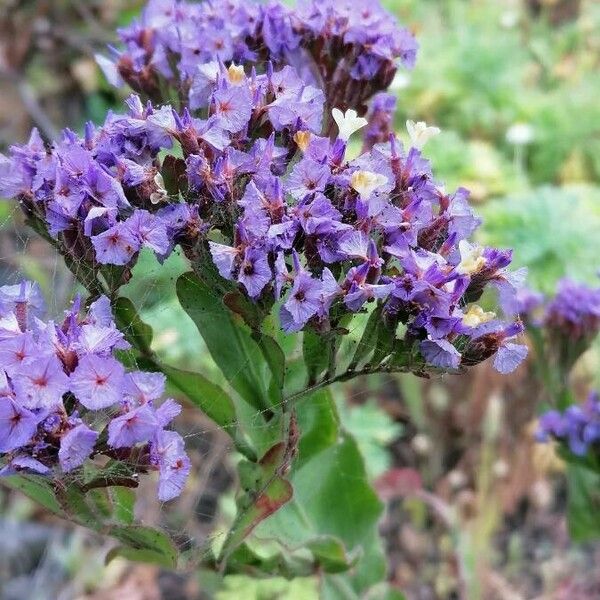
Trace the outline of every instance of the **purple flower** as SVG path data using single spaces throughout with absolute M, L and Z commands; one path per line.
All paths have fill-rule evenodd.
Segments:
M 91 453 L 99 436 L 99 434 L 88 427 L 84 424 L 81 424 L 69 431 L 62 437 L 58 454 L 60 465 L 64 472 L 68 472 L 80 466 L 87 460 Z
M 136 210 L 133 215 L 124 222 L 125 226 L 136 240 L 139 246 L 144 246 L 151 249 L 158 255 L 162 256 L 168 254 L 170 247 L 170 241 L 168 237 L 166 226 L 159 218 L 145 210 Z
M 164 392 L 165 384 L 165 376 L 161 373 L 151 373 L 135 371 L 126 374 L 123 384 L 123 393 L 124 397 L 137 406 L 158 400 Z
M 0 294 L 6 301 L 0 320 L 0 358 L 4 368 L 0 368 L 0 457 L 8 456 L 8 463 L 0 472 L 1 477 L 23 472 L 46 475 L 59 464 L 63 472 L 69 472 L 85 464 L 88 458 L 107 452 L 104 444 L 96 445 L 107 417 L 91 412 L 114 406 L 119 406 L 119 413 L 108 420 L 108 441 L 135 474 L 138 463 L 130 459 L 144 449 L 133 447 L 145 443 L 146 459 L 151 444 L 182 410 L 171 398 L 154 408 L 164 391 L 165 377 L 161 373 L 125 372 L 124 368 L 112 355 L 115 350 L 129 347 L 115 325 L 109 299 L 104 297 L 97 298 L 85 313 L 81 311 L 82 301 L 77 296 L 60 324 L 34 319 L 30 325 L 27 318 L 21 327 L 19 320 L 26 317 L 23 307 L 35 309 L 35 286 L 25 282 L 17 288 L 0 287 Z M 175 481 L 179 470 L 176 457 L 169 455 L 164 466 L 169 479 Z M 141 463 L 139 469 L 144 472 L 148 466 L 147 461 Z
M 547 411 L 539 418 L 539 429 L 537 433 L 537 440 L 544 442 L 553 438 L 568 445 L 570 451 L 577 456 L 585 456 L 600 439 L 600 400 L 597 392 L 591 392 L 583 405 L 571 405 L 562 413 L 556 410 Z
M 248 88 L 244 86 L 229 86 L 222 87 L 213 93 L 211 100 L 218 118 L 219 125 L 231 133 L 236 133 L 245 128 L 249 121 L 252 113 L 252 100 Z
M 184 487 L 191 468 L 191 463 L 184 450 L 184 442 L 181 436 L 177 433 L 172 431 L 160 430 L 157 434 L 152 444 L 152 452 L 156 459 L 159 469 L 159 475 L 158 498 L 162 501 L 168 501 L 180 495 Z
M 24 472 L 39 475 L 46 475 L 51 471 L 48 467 L 39 461 L 29 456 L 23 455 L 18 455 L 13 458 L 5 467 L 0 470 L 0 477 L 15 475 Z
M 600 288 L 590 288 L 567 279 L 559 282 L 557 292 L 554 298 L 547 307 L 544 322 L 548 327 L 561 333 L 568 340 L 573 342 L 585 337 L 593 339 L 600 329 Z
M 310 159 L 304 159 L 295 166 L 287 182 L 286 190 L 295 198 L 299 200 L 310 194 L 323 191 L 329 180 L 331 174 L 327 165 L 320 164 Z
M 140 248 L 140 243 L 138 239 L 124 223 L 118 223 L 102 233 L 92 237 L 92 241 L 96 254 L 96 259 L 103 264 L 124 265 L 131 261 L 134 255 Z
M 300 264 L 297 254 L 294 254 L 294 265 L 295 273 L 293 277 L 293 285 L 288 297 L 282 308 L 281 317 L 283 322 L 287 322 L 293 328 L 301 328 L 310 318 L 316 314 L 320 307 L 322 283 L 317 279 L 313 278 Z M 288 314 L 291 319 L 291 324 L 289 322 Z
M 232 279 L 235 262 L 240 253 L 239 249 L 209 241 L 209 247 L 213 261 L 221 276 L 226 279 Z
M 126 413 L 111 420 L 108 427 L 108 444 L 115 448 L 132 447 L 138 443 L 150 441 L 159 426 L 154 410 L 148 404 L 144 404 L 127 412 Z
M 52 409 L 61 405 L 62 397 L 69 389 L 69 379 L 65 373 L 61 364 L 55 356 L 34 359 L 18 372 L 14 374 L 12 384 L 18 401 L 28 409 Z
M 36 432 L 39 419 L 35 414 L 23 407 L 18 405 L 14 400 L 6 397 L 0 397 L 0 452 L 9 452 L 27 445 L 31 440 Z
M 2 368 L 10 377 L 26 366 L 38 357 L 40 353 L 40 348 L 36 345 L 31 333 L 26 332 L 13 337 L 9 337 L 0 344 L 0 364 Z
M 457 369 L 461 361 L 461 354 L 451 343 L 443 339 L 436 340 L 424 340 L 420 345 L 420 351 L 425 359 L 434 366 L 443 369 Z
M 272 273 L 268 263 L 267 255 L 264 251 L 253 248 L 247 248 L 244 253 L 244 257 L 240 265 L 238 279 L 238 281 L 244 285 L 249 296 L 253 298 L 258 297 L 264 288 L 272 280 Z
M 80 402 L 87 408 L 91 410 L 98 410 L 112 406 L 121 401 L 123 394 L 124 367 L 112 357 L 102 357 L 90 354 L 81 358 L 78 365 L 70 379 L 70 389 Z
M 512 372 L 524 361 L 528 354 L 528 349 L 525 345 L 508 342 L 504 342 L 500 346 L 494 359 L 494 367 L 500 374 L 507 374 Z

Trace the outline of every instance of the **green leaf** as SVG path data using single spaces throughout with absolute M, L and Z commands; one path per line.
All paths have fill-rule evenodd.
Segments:
M 359 595 L 385 577 L 386 566 L 378 530 L 378 523 L 383 507 L 368 482 L 362 457 L 353 438 L 340 428 L 335 405 L 328 390 L 324 389 L 297 404 L 298 428 L 301 433 L 298 456 L 288 477 L 294 489 L 293 498 L 269 518 L 263 521 L 255 530 L 256 535 L 247 539 L 254 544 L 263 539 L 277 540 L 283 549 L 307 547 L 316 539 L 329 535 L 343 545 L 347 556 L 360 555 L 349 579 L 349 585 Z M 328 433 L 323 436 L 318 435 L 318 431 L 325 428 Z
M 151 346 L 153 334 L 152 328 L 141 319 L 135 307 L 130 299 L 123 297 L 118 297 L 112 305 L 117 326 L 122 331 L 133 346 L 140 351 L 146 353 L 151 353 Z
M 375 348 L 382 319 L 382 306 L 377 306 L 371 313 L 367 322 L 362 335 L 350 364 L 349 369 L 356 369 L 369 355 Z
M 304 361 L 308 375 L 308 384 L 312 385 L 317 382 L 320 375 L 327 369 L 328 363 L 328 354 L 324 337 L 308 329 L 303 332 L 303 355 Z
M 269 388 L 269 394 L 274 403 L 279 404 L 282 400 L 282 396 L 284 388 L 286 372 L 285 356 L 281 348 L 273 338 L 265 334 L 256 334 L 253 336 L 259 345 L 264 358 L 268 365 L 271 375 L 271 380 Z
M 219 386 L 198 373 L 181 370 L 161 363 L 160 370 L 164 373 L 171 384 L 183 393 L 192 404 L 201 410 L 233 439 L 238 450 L 247 458 L 255 459 L 254 451 L 250 448 L 238 426 L 235 406 L 230 396 Z
M 322 536 L 308 541 L 306 546 L 313 554 L 318 561 L 320 567 L 328 573 L 339 573 L 347 571 L 355 565 L 360 557 L 360 552 L 356 552 L 350 555 L 347 554 L 344 546 L 340 540 L 332 536 Z
M 124 544 L 112 550 L 107 557 L 107 562 L 118 556 L 122 556 L 128 559 L 143 562 L 149 562 L 173 569 L 177 563 L 177 550 L 170 539 L 165 533 L 149 527 L 137 525 L 110 527 L 109 534 Z
M 207 379 L 199 373 L 181 370 L 165 364 L 160 364 L 160 369 L 167 377 L 169 382 L 179 390 L 184 393 L 191 403 L 202 411 L 217 424 L 228 432 L 235 426 L 236 418 L 235 407 L 231 398 L 221 387 Z
M 224 561 L 248 536 L 259 524 L 277 511 L 293 497 L 292 485 L 279 474 L 286 471 L 289 466 L 290 455 L 288 446 L 282 442 L 271 448 L 256 465 L 248 465 L 252 469 L 246 472 L 246 484 L 249 478 L 255 475 L 255 485 L 239 501 L 238 514 L 231 528 L 220 552 L 219 562 Z
M 568 491 L 567 518 L 570 535 L 576 541 L 581 542 L 600 538 L 600 474 L 578 464 L 569 463 L 567 467 L 567 487 Z
M 15 475 L 4 478 L 2 483 L 14 490 L 18 490 L 34 501 L 53 513 L 62 516 L 63 512 L 60 504 L 56 498 L 53 487 L 49 479 L 33 475 Z
M 280 394 L 275 398 L 265 381 L 269 380 L 270 370 L 261 348 L 253 338 L 250 329 L 223 304 L 223 298 L 212 288 L 193 274 L 181 275 L 177 282 L 177 293 L 181 305 L 194 322 L 203 338 L 213 358 L 233 388 L 252 406 L 258 410 L 267 410 L 279 401 Z M 276 374 L 270 377 L 280 377 Z

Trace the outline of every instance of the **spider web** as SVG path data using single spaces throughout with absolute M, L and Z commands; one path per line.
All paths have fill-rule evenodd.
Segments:
M 194 548 L 194 565 L 207 557 L 213 544 L 221 544 L 234 516 L 232 499 L 238 488 L 235 466 L 235 450 L 230 438 L 198 410 L 190 406 L 182 395 L 170 390 L 172 394 L 184 406 L 184 410 L 173 426 L 184 438 L 192 463 L 191 474 L 180 498 L 166 505 L 156 500 L 156 474 L 141 475 L 136 493 L 136 520 L 144 524 L 162 527 L 182 548 Z M 154 349 L 167 364 L 203 374 L 233 393 L 210 356 L 194 324 L 179 305 L 175 293 L 175 282 L 178 275 L 189 270 L 186 260 L 177 251 L 164 265 L 159 265 L 150 253 L 141 255 L 131 283 L 121 288 L 121 294 L 131 298 L 144 321 L 152 325 L 154 332 Z M 43 240 L 39 238 L 25 226 L 19 207 L 13 203 L 0 224 L 0 243 L 2 250 L 0 261 L 1 285 L 14 284 L 26 279 L 37 280 L 47 301 L 47 318 L 60 321 L 73 296 L 82 290 L 57 253 Z M 251 423 L 238 421 L 232 425 L 256 429 L 269 427 L 264 417 L 268 410 L 253 410 Z M 346 388 L 345 401 L 355 404 L 370 393 L 368 389 Z M 86 421 L 97 429 L 106 423 L 106 414 L 86 413 Z M 71 482 L 85 483 L 82 473 L 59 476 L 65 485 Z M 394 380 L 394 375 L 380 375 L 379 383 L 382 387 Z M 353 481 L 357 475 L 340 467 L 340 475 Z M 339 501 L 348 511 L 353 499 L 346 496 Z M 354 319 L 349 336 L 363 328 Z M 301 347 L 296 352 L 301 357 Z

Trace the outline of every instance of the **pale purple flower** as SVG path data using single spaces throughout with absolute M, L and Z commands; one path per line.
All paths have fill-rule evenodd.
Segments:
M 64 472 L 68 472 L 82 465 L 89 457 L 94 447 L 99 436 L 97 432 L 91 429 L 86 425 L 82 423 L 69 431 L 62 437 L 58 454 L 59 462 L 61 467 Z
M 123 394 L 124 367 L 112 357 L 103 357 L 90 354 L 81 358 L 77 367 L 70 378 L 70 389 L 80 402 L 87 408 L 91 410 L 98 410 L 112 406 L 121 401 Z
M 266 252 L 260 249 L 254 248 L 247 248 L 244 253 L 244 257 L 240 265 L 239 270 L 238 281 L 243 284 L 249 296 L 253 298 L 258 297 L 264 288 L 272 280 L 272 273 L 268 263 L 268 258 Z
M 131 233 L 130 229 L 123 223 L 118 223 L 102 233 L 92 237 L 92 241 L 96 254 L 96 259 L 102 264 L 125 265 L 131 261 L 135 253 L 139 251 L 140 247 L 140 243 L 137 237 Z
M 9 452 L 27 445 L 33 437 L 36 431 L 39 420 L 36 415 L 16 402 L 12 399 L 7 397 L 0 397 L 0 452 L 4 453 Z
M 125 398 L 137 406 L 158 400 L 164 392 L 166 377 L 161 373 L 152 373 L 137 371 L 126 374 L 123 383 L 123 394 Z
M 191 463 L 187 455 L 184 450 L 184 442 L 182 437 L 177 433 L 172 431 L 160 430 L 156 435 L 152 445 L 152 451 L 156 458 L 159 469 L 159 475 L 158 498 L 162 501 L 168 501 L 180 495 L 184 487 L 191 468 Z
M 54 355 L 33 360 L 13 375 L 13 387 L 18 401 L 28 409 L 53 409 L 61 404 L 63 395 L 69 390 L 69 379 L 65 373 L 61 364 Z
M 431 364 L 436 367 L 443 369 L 457 369 L 461 361 L 461 354 L 451 343 L 443 339 L 436 340 L 425 340 L 420 343 L 420 351 L 424 358 Z
M 144 404 L 125 413 L 111 420 L 108 427 L 108 442 L 112 447 L 117 448 L 132 447 L 139 443 L 149 441 L 159 427 L 159 423 L 154 410 L 148 404 Z

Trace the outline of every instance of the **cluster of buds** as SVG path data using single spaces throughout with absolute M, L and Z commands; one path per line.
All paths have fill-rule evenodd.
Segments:
M 140 20 L 119 31 L 123 49 L 114 51 L 114 58 L 98 57 L 99 62 L 111 82 L 116 85 L 126 82 L 136 91 L 152 99 L 165 101 L 164 88 L 169 87 L 193 107 L 195 91 L 211 73 L 216 74 L 218 61 L 227 64 L 244 64 L 259 70 L 270 62 L 278 67 L 291 65 L 297 68 L 303 80 L 323 89 L 328 107 L 354 108 L 364 112 L 367 100 L 374 94 L 387 88 L 393 79 L 398 63 L 411 68 L 415 61 L 417 45 L 411 33 L 399 27 L 394 17 L 371 0 L 310 0 L 293 9 L 278 1 L 261 4 L 244 0 L 228 0 L 221 2 L 188 3 L 181 0 L 150 0 L 144 10 Z
M 160 402 L 166 382 L 162 374 L 127 371 L 113 355 L 115 351 L 127 349 L 128 345 L 114 323 L 108 298 L 100 296 L 85 312 L 80 310 L 80 302 L 77 298 L 61 323 L 42 321 L 43 299 L 37 286 L 27 281 L 17 285 L 0 287 L 0 457 L 4 464 L 0 474 L 9 475 L 24 472 L 51 476 L 58 472 L 73 473 L 98 456 L 116 459 L 127 465 L 134 476 L 153 470 L 159 471 L 158 498 L 164 502 L 180 495 L 190 469 L 190 462 L 185 452 L 182 436 L 166 428 L 182 409 L 171 399 Z

